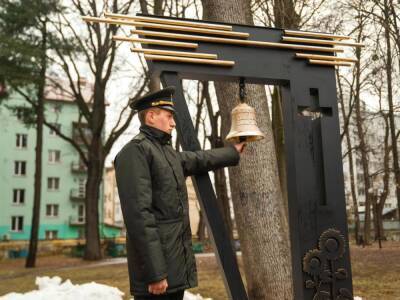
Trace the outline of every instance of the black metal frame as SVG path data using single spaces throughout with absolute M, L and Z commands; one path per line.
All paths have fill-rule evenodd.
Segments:
M 200 149 L 182 89 L 182 79 L 239 81 L 241 77 L 245 78 L 246 83 L 269 84 L 279 85 L 283 96 L 289 215 L 294 292 L 294 299 L 313 299 L 315 294 L 329 293 L 329 299 L 335 299 L 339 294 L 345 299 L 351 299 L 352 281 L 348 241 L 343 238 L 348 236 L 344 189 L 335 74 L 334 67 L 310 65 L 304 60 L 294 59 L 295 50 L 259 48 L 201 42 L 197 51 L 205 53 L 217 53 L 220 59 L 235 60 L 235 66 L 231 68 L 173 62 L 147 62 L 152 75 L 161 77 L 163 85 L 173 85 L 178 88 L 174 100 L 177 113 L 177 129 L 183 150 L 196 150 Z M 219 211 L 209 175 L 199 175 L 193 177 L 195 189 L 214 241 L 217 257 L 223 272 L 224 281 L 231 299 L 243 300 L 247 297 L 230 241 Z M 235 31 L 249 32 L 255 40 L 279 42 L 283 31 L 278 29 L 241 25 L 232 25 Z M 331 258 L 320 272 L 308 270 L 305 266 L 316 252 Z M 335 246 L 342 247 L 337 257 L 333 260 L 331 251 L 335 251 Z

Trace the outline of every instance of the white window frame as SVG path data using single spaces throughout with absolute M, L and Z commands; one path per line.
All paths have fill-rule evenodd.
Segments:
M 27 134 L 17 133 L 16 136 L 16 148 L 19 149 L 27 149 L 27 142 L 28 136 Z
M 51 240 L 58 239 L 58 230 L 45 230 L 45 239 L 47 240 Z
M 17 176 L 26 176 L 27 170 L 27 162 L 25 161 L 14 161 L 14 175 Z M 23 171 L 25 172 L 22 172 Z
M 59 191 L 60 187 L 60 178 L 58 177 L 48 177 L 47 180 L 47 189 L 50 191 Z
M 52 164 L 56 164 L 61 163 L 61 152 L 60 150 L 52 149 L 50 150 L 48 150 L 49 155 L 48 158 L 48 162 Z
M 59 215 L 59 205 L 57 204 L 46 204 L 46 211 L 45 213 L 46 217 L 57 218 Z
M 22 216 L 12 216 L 11 219 L 11 232 L 23 232 L 23 227 L 24 217 Z
M 12 201 L 13 205 L 24 205 L 25 203 L 25 189 L 21 189 L 19 188 L 17 189 L 13 189 L 13 197 Z

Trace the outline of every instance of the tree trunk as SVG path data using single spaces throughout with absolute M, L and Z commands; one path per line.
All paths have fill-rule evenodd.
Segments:
M 346 120 L 346 112 L 345 107 L 342 87 L 340 79 L 338 75 L 338 71 L 336 71 L 339 91 L 339 99 L 341 106 L 341 111 L 345 125 L 343 131 L 344 129 L 344 134 L 346 138 L 347 151 L 349 168 L 350 180 L 350 186 L 353 208 L 354 219 L 355 225 L 355 241 L 358 246 L 360 242 L 359 236 L 360 226 L 360 221 L 358 209 L 354 176 L 354 172 L 352 144 L 350 136 L 349 126 L 345 124 L 349 124 L 351 115 L 349 114 L 347 123 Z
M 205 241 L 206 224 L 205 223 L 204 216 L 202 212 L 203 211 L 199 211 L 199 223 L 197 233 L 198 239 L 203 242 Z
M 85 234 L 86 244 L 84 256 L 84 260 L 98 260 L 102 258 L 100 242 L 99 224 L 103 221 L 99 219 L 99 209 L 100 189 L 103 173 L 104 161 L 101 148 L 101 140 L 94 139 L 91 146 L 91 150 L 89 153 L 89 158 L 88 175 L 86 185 L 86 199 L 85 213 L 86 219 Z
M 232 242 L 233 242 L 233 232 L 229 200 L 227 188 L 226 178 L 224 169 L 219 169 L 214 172 L 214 181 L 218 204 L 225 224 Z M 219 135 L 220 129 L 219 131 L 220 126 L 218 122 L 219 116 L 219 111 L 214 114 L 214 110 L 211 102 L 211 98 L 209 92 L 209 87 L 208 82 L 202 82 L 203 87 L 201 100 L 199 110 L 205 100 L 211 126 L 211 133 L 209 137 L 212 149 L 213 148 L 223 147 L 223 142 L 221 136 Z M 201 114 L 200 110 L 200 113 L 199 118 Z
M 277 156 L 277 160 L 281 191 L 282 189 L 283 202 L 287 219 L 289 215 L 288 209 L 287 188 L 286 158 L 284 146 L 284 135 L 283 114 L 282 99 L 279 87 L 274 87 L 272 98 L 272 128 L 274 136 L 275 149 Z
M 361 89 L 361 85 L 360 81 L 361 75 L 361 68 L 360 64 L 361 54 L 361 49 L 357 48 L 355 51 L 357 60 L 356 65 L 356 82 L 354 95 L 356 112 L 356 120 L 357 132 L 359 141 L 358 150 L 361 157 L 361 161 L 362 165 L 364 186 L 365 196 L 365 208 L 364 231 L 364 239 L 363 237 L 364 244 L 368 245 L 370 243 L 371 223 L 371 194 L 370 187 L 371 187 L 369 174 L 368 157 L 363 124 L 364 120 L 363 120 L 365 112 L 361 108 L 361 101 L 360 97 Z M 360 41 L 363 33 L 363 29 L 360 24 L 360 28 L 358 34 L 358 41 Z
M 47 24 L 45 20 L 42 25 L 42 38 L 41 47 L 42 55 L 40 75 L 40 81 L 37 94 L 36 121 L 36 137 L 35 160 L 34 190 L 33 209 L 31 227 L 31 231 L 28 254 L 25 266 L 31 268 L 35 267 L 37 251 L 40 219 L 42 172 L 42 163 L 43 141 L 44 106 L 44 91 L 46 80 L 47 58 L 46 59 L 47 36 Z
M 275 86 L 273 90 L 272 99 L 272 125 L 274 136 L 276 155 L 277 153 L 277 160 L 281 187 L 287 219 L 289 214 L 288 210 L 287 187 L 286 160 L 284 145 L 284 134 L 283 115 L 282 98 L 280 88 Z M 295 6 L 292 0 L 274 0 L 273 8 L 274 14 L 274 23 L 275 27 L 295 30 L 299 29 L 300 16 L 296 13 Z
M 90 124 L 91 130 L 91 134 L 88 151 L 88 167 L 86 187 L 85 212 L 86 221 L 85 234 L 86 243 L 84 257 L 85 260 L 98 260 L 102 258 L 100 243 L 99 222 L 99 211 L 100 189 L 103 175 L 104 161 L 105 157 L 103 151 L 103 135 L 105 115 L 105 84 L 100 80 L 96 80 L 94 86 L 92 119 Z
M 378 226 L 375 230 L 375 236 L 378 238 L 380 247 L 382 246 L 380 242 L 382 238 L 384 238 L 383 220 L 382 219 L 383 210 L 389 191 L 390 170 L 389 163 L 390 158 L 389 135 L 389 130 L 390 132 L 388 117 L 384 112 L 380 112 L 385 122 L 385 126 L 384 149 L 383 172 L 383 189 L 381 194 L 376 196 L 378 201 L 376 207 L 376 216 L 377 220 L 376 225 Z
M 293 294 L 291 264 L 288 225 L 283 203 L 274 143 L 264 86 L 247 85 L 248 94 L 246 101 L 257 111 L 257 121 L 260 128 L 266 135 L 266 139 L 255 143 L 250 143 L 242 155 L 240 165 L 229 169 L 231 191 L 237 226 L 240 238 L 249 299 L 293 299 Z M 221 21 L 253 25 L 249 1 L 231 0 L 203 0 L 204 19 L 214 21 Z M 230 112 L 238 102 L 233 99 L 239 99 L 239 88 L 238 83 L 226 82 L 215 82 L 215 87 L 222 119 L 222 137 L 227 135 L 231 122 Z
M 395 178 L 396 195 L 397 199 L 398 209 L 398 217 L 400 220 L 400 171 L 398 150 L 396 132 L 396 127 L 394 119 L 393 95 L 392 74 L 393 70 L 392 65 L 392 51 L 391 47 L 389 22 L 390 18 L 390 13 L 388 4 L 388 0 L 384 0 L 384 8 L 385 22 L 383 25 L 385 29 L 386 51 L 386 62 L 387 86 L 388 96 L 389 116 L 390 132 L 392 148 L 393 158 L 393 167 Z
M 231 216 L 230 209 L 229 200 L 226 182 L 226 178 L 225 174 L 224 169 L 219 169 L 215 171 L 214 170 L 215 180 L 215 186 L 218 203 L 224 222 L 226 225 L 231 241 L 233 241 L 233 232 Z

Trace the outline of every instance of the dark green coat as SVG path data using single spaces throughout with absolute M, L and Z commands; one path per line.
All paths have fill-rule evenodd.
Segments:
M 185 182 L 185 177 L 210 171 L 221 167 L 237 165 L 241 156 L 233 146 L 203 151 L 191 151 L 176 152 L 171 146 L 171 135 L 152 127 L 143 124 L 140 129 L 140 133 L 124 146 L 115 159 L 116 178 L 123 215 L 127 230 L 127 242 L 128 264 L 131 291 L 131 295 L 148 295 L 148 284 L 166 278 L 168 282 L 168 293 L 197 286 L 197 273 L 195 259 L 192 249 L 187 190 Z

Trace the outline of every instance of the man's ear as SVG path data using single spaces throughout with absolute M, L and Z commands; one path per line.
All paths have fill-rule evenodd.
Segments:
M 151 108 L 146 114 L 146 122 L 150 123 L 151 125 L 153 122 L 154 116 L 154 112 Z

